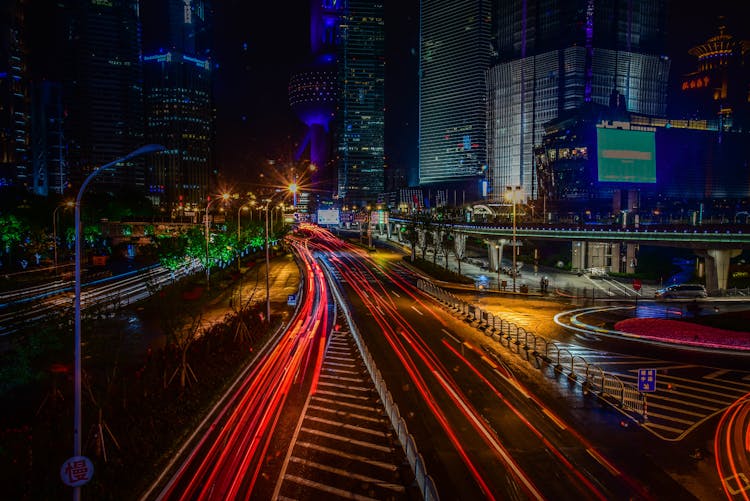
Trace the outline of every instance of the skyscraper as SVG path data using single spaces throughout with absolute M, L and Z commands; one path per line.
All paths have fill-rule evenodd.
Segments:
M 485 72 L 491 61 L 491 31 L 492 23 L 491 0 L 422 0 L 420 20 L 419 116 L 419 185 L 467 189 L 475 196 L 478 191 L 478 181 L 485 164 L 486 138 L 486 104 Z
M 212 167 L 214 136 L 211 59 L 207 33 L 210 25 L 207 6 L 200 0 L 169 0 L 159 4 L 151 4 L 144 12 L 147 46 L 152 51 L 144 56 L 144 70 L 146 117 L 146 134 L 148 142 L 165 145 L 166 150 L 152 159 L 147 172 L 148 194 L 152 200 L 167 209 L 198 208 L 210 193 L 209 185 L 213 176 Z
M 66 131 L 71 179 L 74 185 L 79 185 L 92 170 L 134 150 L 144 144 L 141 44 L 139 5 L 138 0 L 112 0 L 97 2 L 71 0 L 67 3 L 68 23 L 66 53 L 69 59 L 65 74 Z M 144 158 L 136 158 L 128 161 L 121 167 L 97 175 L 96 185 L 113 189 L 128 186 L 142 191 L 145 185 Z
M 338 198 L 348 205 L 361 206 L 374 202 L 384 190 L 384 138 L 385 56 L 383 3 L 369 0 L 345 0 L 341 20 L 338 72 L 339 94 L 336 118 L 335 148 L 338 178 Z
M 24 0 L 5 0 L 0 2 L 0 186 L 15 185 L 31 187 L 29 145 L 30 127 L 30 99 L 27 74 L 27 66 L 24 39 Z
M 512 0 L 499 1 L 495 39 L 496 65 L 487 71 L 488 91 L 488 199 L 501 202 L 506 186 L 522 186 L 526 197 L 535 197 L 536 183 L 532 152 L 534 146 L 540 144 L 544 132 L 543 124 L 557 117 L 563 111 L 577 108 L 587 103 L 609 105 L 611 100 L 620 101 L 619 108 L 642 114 L 663 116 L 666 111 L 667 88 L 670 60 L 663 55 L 665 24 L 665 0 L 580 0 L 571 2 Z

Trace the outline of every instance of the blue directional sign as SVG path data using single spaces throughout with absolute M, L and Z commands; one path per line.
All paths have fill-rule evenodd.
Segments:
M 296 306 L 296 301 L 297 299 L 295 294 L 290 294 L 292 295 L 288 295 L 288 299 L 287 304 L 291 306 Z
M 638 390 L 641 392 L 652 392 L 656 391 L 656 369 L 638 369 Z

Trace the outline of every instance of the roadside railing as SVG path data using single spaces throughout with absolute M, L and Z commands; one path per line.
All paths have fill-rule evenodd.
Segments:
M 425 501 L 439 501 L 439 496 L 433 480 L 427 472 L 424 460 L 417 447 L 415 440 L 408 430 L 407 424 L 401 415 L 398 406 L 394 400 L 384 380 L 362 338 L 342 296 L 337 283 L 332 279 L 326 262 L 321 260 L 325 272 L 335 300 L 344 316 L 367 369 L 375 385 L 376 389 L 403 449 L 414 474 L 416 482 Z
M 590 392 L 609 404 L 638 415 L 645 421 L 647 417 L 646 397 L 632 384 L 623 382 L 615 375 L 604 371 L 601 367 L 589 362 L 582 356 L 573 354 L 565 345 L 528 331 L 523 327 L 479 307 L 465 302 L 453 294 L 424 279 L 418 279 L 417 284 L 418 288 L 434 297 L 467 322 L 481 330 L 494 341 L 508 348 L 512 346 L 525 351 L 539 361 L 539 368 L 543 370 L 547 366 L 551 366 L 556 373 L 565 375 L 585 392 Z

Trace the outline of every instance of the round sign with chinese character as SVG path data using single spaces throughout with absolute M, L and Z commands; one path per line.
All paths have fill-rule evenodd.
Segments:
M 94 472 L 94 468 L 92 463 L 87 457 L 81 456 L 74 456 L 65 461 L 62 466 L 60 472 L 61 478 L 64 483 L 69 486 L 74 487 L 82 486 L 90 481 Z

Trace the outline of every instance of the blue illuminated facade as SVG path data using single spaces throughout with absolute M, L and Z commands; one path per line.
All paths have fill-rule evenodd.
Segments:
M 161 5 L 162 11 L 158 10 L 159 5 L 149 5 L 152 30 L 146 47 L 160 47 L 157 53 L 144 56 L 144 70 L 146 113 L 146 134 L 149 142 L 167 146 L 165 151 L 153 156 L 147 171 L 147 193 L 153 202 L 176 214 L 183 210 L 200 209 L 204 204 L 214 177 L 213 162 L 214 140 L 214 117 L 213 113 L 211 51 L 208 34 L 210 25 L 206 3 L 198 0 L 170 0 Z
M 309 129 L 298 153 L 298 157 L 309 147 L 309 161 L 315 168 L 312 173 L 313 190 L 317 197 L 330 200 L 335 189 L 335 174 L 331 161 L 331 132 L 330 125 L 334 117 L 338 95 L 338 88 L 336 64 L 336 54 L 339 41 L 339 22 L 342 6 L 338 0 L 311 0 L 310 32 L 311 50 L 310 62 L 291 76 L 288 89 L 290 106 L 300 119 Z
M 620 100 L 620 107 L 632 112 L 663 117 L 666 112 L 668 79 L 671 60 L 664 55 L 666 12 L 666 0 L 573 0 L 566 2 L 550 1 L 507 0 L 498 3 L 493 43 L 495 65 L 487 71 L 487 159 L 488 199 L 501 203 L 506 186 L 522 186 L 526 198 L 538 199 L 533 147 L 541 143 L 545 123 L 585 104 L 608 105 L 613 96 Z

